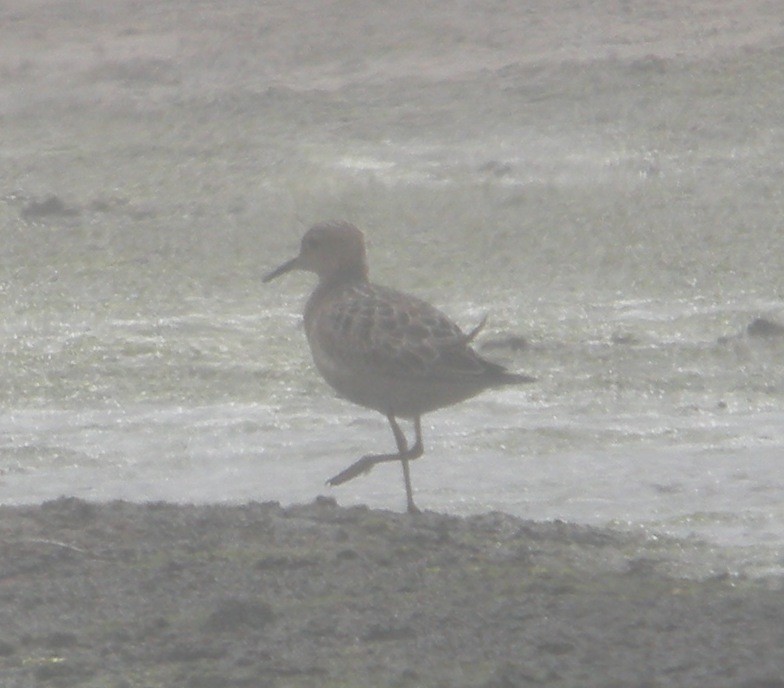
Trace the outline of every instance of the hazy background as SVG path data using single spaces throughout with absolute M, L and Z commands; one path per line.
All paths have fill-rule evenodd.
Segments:
M 263 286 L 259 276 L 295 253 L 303 230 L 318 219 L 347 218 L 367 231 L 373 278 L 432 300 L 468 329 L 489 311 L 484 353 L 541 379 L 531 388 L 494 393 L 426 418 L 426 456 L 413 466 L 420 507 L 463 513 L 501 509 L 533 518 L 557 518 L 698 536 L 742 550 L 738 566 L 781 567 L 784 532 L 783 320 L 784 10 L 776 1 L 421 2 L 44 2 L 9 0 L 0 4 L 0 296 L 4 308 L 0 338 L 0 502 L 31 502 L 67 493 L 88 498 L 308 501 L 325 492 L 344 502 L 401 508 L 402 488 L 398 467 L 386 467 L 333 491 L 322 482 L 362 454 L 392 447 L 384 419 L 335 399 L 312 369 L 298 315 L 313 280 L 300 276 Z

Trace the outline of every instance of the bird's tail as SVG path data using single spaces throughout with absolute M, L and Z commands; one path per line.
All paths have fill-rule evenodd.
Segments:
M 523 374 L 511 373 L 503 366 L 479 357 L 481 361 L 485 366 L 485 370 L 491 379 L 491 385 L 525 384 L 536 382 L 536 378 Z M 462 344 L 467 344 L 473 341 L 486 325 L 488 318 L 488 314 L 485 314 L 477 326 L 463 337 Z
M 482 359 L 486 367 L 486 370 L 490 377 L 494 386 L 498 386 L 516 384 L 526 384 L 536 382 L 537 378 L 523 374 L 509 372 L 504 366 Z
M 489 314 L 485 314 L 477 326 L 464 336 L 463 343 L 467 344 L 473 341 L 476 337 L 482 330 L 485 326 L 487 322 Z

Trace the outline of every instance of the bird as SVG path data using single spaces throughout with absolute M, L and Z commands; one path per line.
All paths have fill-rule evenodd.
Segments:
M 467 334 L 441 311 L 420 298 L 370 281 L 364 232 L 347 221 L 326 221 L 313 225 L 302 237 L 299 254 L 262 277 L 265 284 L 296 269 L 316 273 L 318 281 L 304 308 L 305 332 L 317 370 L 340 397 L 383 414 L 390 425 L 397 448 L 396 452 L 363 456 L 326 483 L 331 486 L 341 485 L 383 463 L 400 461 L 402 467 L 408 513 L 419 513 L 413 497 L 409 463 L 424 454 L 421 419 L 426 413 L 461 402 L 489 388 L 534 382 L 536 378 L 513 372 L 480 356 L 470 345 L 485 325 L 487 316 Z M 398 422 L 399 418 L 413 421 L 414 441 L 410 446 Z

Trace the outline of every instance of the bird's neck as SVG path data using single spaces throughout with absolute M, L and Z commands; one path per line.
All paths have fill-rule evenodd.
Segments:
M 332 289 L 345 284 L 350 284 L 365 283 L 369 280 L 367 264 L 363 263 L 355 263 L 341 268 L 327 275 L 320 276 L 319 281 L 318 289 Z

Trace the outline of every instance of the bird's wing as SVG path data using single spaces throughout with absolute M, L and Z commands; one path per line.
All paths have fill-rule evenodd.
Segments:
M 482 327 L 483 322 L 469 334 L 463 333 L 458 326 L 436 308 L 418 298 L 390 289 L 368 284 L 352 286 L 341 293 L 339 297 L 326 304 L 319 317 L 319 326 L 331 355 L 383 375 L 406 378 L 422 378 L 434 381 L 463 381 L 480 376 L 487 372 L 487 364 L 467 345 Z

